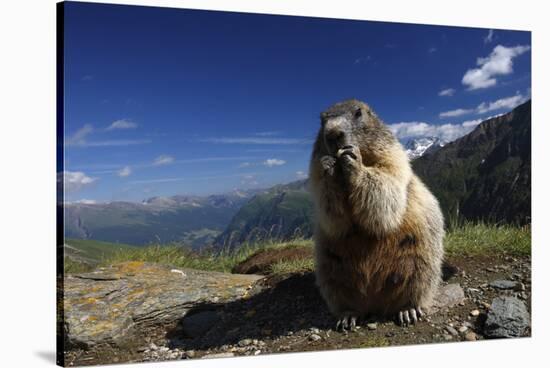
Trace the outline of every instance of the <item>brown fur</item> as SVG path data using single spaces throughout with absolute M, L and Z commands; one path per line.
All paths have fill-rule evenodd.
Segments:
M 322 126 L 315 142 L 310 165 L 310 183 L 316 206 L 315 256 L 317 284 L 332 313 L 337 316 L 375 314 L 387 316 L 408 308 L 429 307 L 440 280 L 443 251 L 443 218 L 436 199 L 413 172 L 403 148 L 389 130 L 366 104 L 355 100 L 349 100 L 335 105 L 322 114 Z

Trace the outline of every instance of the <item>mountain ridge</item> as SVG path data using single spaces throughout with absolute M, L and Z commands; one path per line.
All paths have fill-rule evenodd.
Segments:
M 152 197 L 139 202 L 133 202 L 115 201 L 103 203 L 68 203 L 64 204 L 65 222 L 65 236 L 69 238 L 88 239 L 118 243 L 124 243 L 136 245 L 145 245 L 153 243 L 184 243 L 197 247 L 210 243 L 218 234 L 222 232 L 238 209 L 258 190 L 249 190 L 222 194 L 217 194 L 206 196 L 184 195 L 178 195 L 167 197 Z
M 531 214 L 531 99 L 513 109 L 511 112 L 483 121 L 470 133 L 448 144 L 437 151 L 423 156 L 412 162 L 413 169 L 436 195 L 447 219 L 464 218 L 469 220 L 526 224 L 530 222 Z
M 428 137 L 411 138 L 404 144 L 404 148 L 408 156 L 411 161 L 420 157 L 426 154 L 434 152 L 448 144 L 449 142 L 438 137 L 432 136 L 426 136 Z

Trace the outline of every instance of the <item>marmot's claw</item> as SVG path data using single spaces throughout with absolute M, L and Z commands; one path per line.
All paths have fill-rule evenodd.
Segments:
M 399 312 L 397 317 L 398 321 L 398 324 L 405 327 L 411 324 L 414 324 L 420 320 L 424 315 L 424 314 L 420 307 L 416 307 L 418 308 L 413 308 L 406 310 L 401 311 Z
M 340 157 L 347 156 L 348 156 L 354 159 L 355 160 L 357 160 L 357 148 L 353 146 L 349 145 L 346 146 L 338 150 L 337 155 L 337 157 L 342 158 Z
M 336 324 L 336 331 L 340 331 L 353 330 L 356 328 L 358 319 L 357 316 L 353 315 L 345 315 L 339 319 L 338 320 Z
M 357 158 L 356 154 L 354 153 L 352 149 L 347 149 L 343 151 L 342 151 L 340 155 L 340 157 L 347 155 L 348 156 L 356 160 Z
M 330 156 L 326 155 L 328 156 L 324 156 L 319 160 L 321 161 L 321 165 L 325 171 L 326 172 L 330 175 L 332 176 L 334 173 L 334 168 L 336 161 L 335 157 Z

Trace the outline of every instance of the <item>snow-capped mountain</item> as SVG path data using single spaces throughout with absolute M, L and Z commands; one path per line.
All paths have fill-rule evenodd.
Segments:
M 407 141 L 404 145 L 407 154 L 410 160 L 413 160 L 424 155 L 424 154 L 436 151 L 449 142 L 443 140 L 438 137 L 422 137 L 420 138 L 413 138 Z

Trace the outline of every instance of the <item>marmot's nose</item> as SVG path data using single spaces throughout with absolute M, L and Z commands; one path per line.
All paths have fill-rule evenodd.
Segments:
M 351 145 L 346 145 L 341 148 L 345 150 L 347 149 L 351 149 L 354 147 Z

